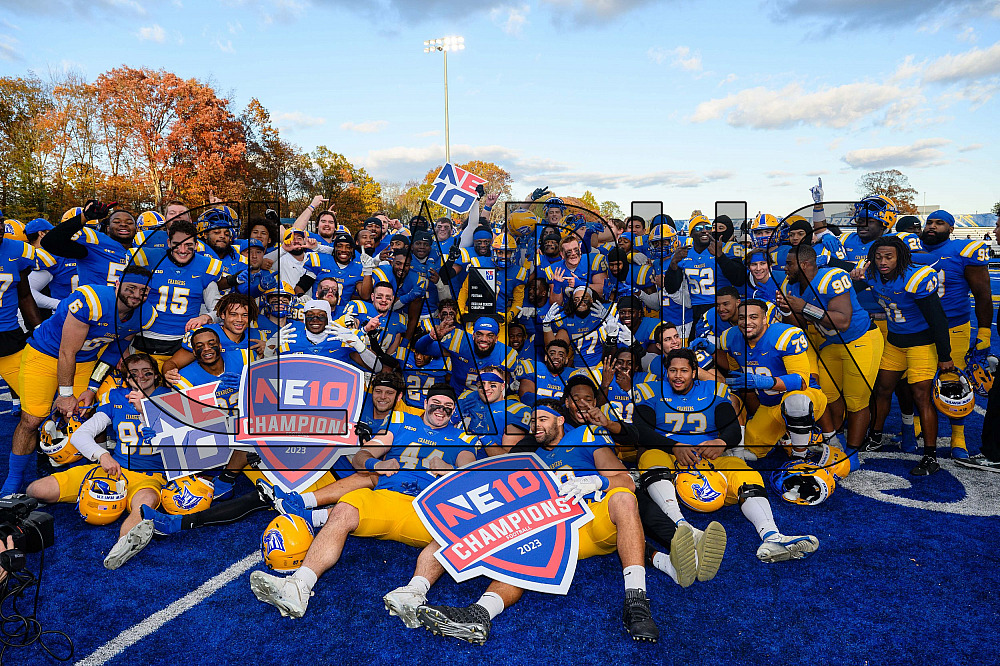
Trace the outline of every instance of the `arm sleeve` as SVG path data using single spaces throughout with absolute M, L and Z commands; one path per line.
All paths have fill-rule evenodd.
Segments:
M 42 270 L 35 270 L 29 276 L 29 283 L 33 297 L 39 308 L 53 310 L 57 308 L 60 301 L 44 294 L 40 291 L 52 280 L 52 276 L 49 272 Z
M 97 462 L 107 450 L 100 443 L 96 442 L 96 437 L 105 431 L 112 423 L 111 419 L 102 411 L 96 411 L 94 415 L 88 419 L 75 430 L 71 437 L 71 442 L 82 455 L 93 462 Z
M 683 278 L 683 269 L 679 267 L 678 268 L 667 271 L 664 278 L 664 288 L 669 293 L 673 293 L 679 290 L 682 284 Z
M 655 411 L 647 405 L 640 405 L 634 411 L 632 424 L 630 424 L 631 436 L 635 438 L 631 443 L 642 442 L 645 448 L 653 448 L 670 452 L 677 443 L 659 432 L 655 428 Z
M 724 276 L 730 281 L 733 286 L 741 286 L 745 284 L 747 275 L 746 270 L 743 264 L 734 260 L 727 255 L 721 254 L 717 259 L 718 264 Z
M 735 409 L 729 400 L 723 400 L 716 406 L 715 413 L 715 422 L 719 431 L 719 436 L 726 444 L 727 449 L 739 445 L 742 437 L 742 433 Z
M 83 244 L 75 241 L 71 238 L 83 229 L 84 223 L 82 213 L 56 226 L 41 239 L 41 247 L 54 255 L 77 260 L 85 258 L 88 254 L 88 248 Z
M 951 349 L 948 322 L 938 294 L 935 292 L 925 297 L 916 300 L 916 304 L 929 326 L 937 352 L 939 362 L 951 360 Z

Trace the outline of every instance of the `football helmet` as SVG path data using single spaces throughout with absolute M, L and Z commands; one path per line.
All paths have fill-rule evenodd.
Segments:
M 505 268 L 508 262 L 517 248 L 517 244 L 509 234 L 504 233 L 495 236 L 491 245 L 494 264 L 499 268 Z M 500 252 L 506 252 L 506 255 L 501 255 Z
M 871 195 L 854 204 L 854 216 L 853 223 L 858 224 L 862 219 L 869 218 L 876 218 L 880 220 L 884 229 L 888 229 L 895 226 L 899 213 L 896 203 L 891 198 L 881 195 Z
M 965 359 L 966 366 L 965 371 L 967 377 L 975 392 L 980 395 L 987 396 L 992 387 L 994 379 L 994 373 L 991 369 L 989 358 L 988 350 L 978 350 L 972 347 L 967 353 Z
M 199 233 L 203 233 L 211 229 L 223 228 L 228 229 L 232 232 L 236 230 L 238 225 L 232 209 L 227 206 L 222 206 L 217 208 L 210 208 L 205 211 L 199 216 L 197 225 Z
M 939 412 L 951 418 L 963 418 L 972 412 L 975 402 L 973 390 L 967 378 L 958 369 L 946 371 L 938 371 L 935 376 L 933 391 L 933 400 Z
M 824 468 L 832 473 L 835 478 L 840 479 L 846 478 L 850 471 L 851 465 L 846 452 L 837 446 L 831 446 L 824 444 L 821 451 L 816 459 L 816 463 L 818 467 Z
M 6 219 L 3 221 L 4 227 L 4 238 L 9 238 L 22 241 L 27 243 L 27 237 L 25 233 L 24 226 L 19 220 L 13 219 Z
M 524 236 L 533 233 L 536 225 L 540 222 L 537 217 L 531 212 L 527 210 L 519 208 L 508 216 L 505 224 L 507 233 L 517 236 Z
M 155 229 L 164 223 L 165 220 L 161 214 L 155 211 L 145 211 L 139 215 L 136 221 L 139 230 L 150 230 Z
M 97 465 L 88 472 L 83 481 L 78 495 L 77 510 L 85 522 L 94 525 L 106 525 L 112 523 L 120 517 L 126 508 L 127 488 L 127 482 L 123 474 L 117 479 L 112 478 L 101 466 Z
M 58 423 L 50 417 L 42 424 L 39 446 L 43 453 L 49 456 L 53 465 L 57 466 L 66 465 L 82 459 L 83 457 L 71 442 L 71 436 L 80 424 L 79 420 L 74 416 L 64 422 L 61 418 Z
M 163 487 L 160 494 L 162 507 L 165 512 L 174 515 L 185 515 L 195 513 L 208 508 L 211 504 L 214 492 L 214 485 L 212 481 L 196 475 L 190 475 L 175 480 Z
M 654 226 L 649 232 L 648 242 L 651 246 L 657 243 L 661 243 L 661 255 L 671 254 L 679 248 L 681 243 L 678 232 L 671 226 L 665 223 Z
M 60 223 L 65 222 L 83 213 L 82 207 L 73 207 L 64 212 L 60 219 Z
M 777 218 L 771 214 L 759 213 L 752 221 L 750 225 L 750 229 L 753 247 L 760 248 L 765 248 L 770 245 L 772 236 L 778 228 L 779 224 Z
M 313 540 L 314 534 L 312 527 L 300 516 L 282 514 L 272 520 L 265 529 L 262 536 L 261 553 L 267 567 L 278 572 L 289 573 L 294 571 L 300 567 Z
M 278 318 L 289 317 L 291 312 L 292 304 L 295 300 L 294 288 L 287 283 L 281 282 L 263 292 L 261 298 L 264 304 L 264 312 Z M 287 305 L 282 302 L 282 296 L 288 296 L 290 300 Z
M 788 461 L 772 472 L 770 479 L 772 487 L 784 500 L 793 503 L 805 505 L 816 505 L 825 501 L 834 491 L 836 482 L 834 474 L 827 468 L 820 467 L 815 464 L 803 461 Z
M 554 208 L 558 209 L 565 212 L 565 204 L 563 200 L 557 197 L 553 196 L 544 201 L 544 210 L 547 215 L 549 209 Z
M 688 507 L 697 512 L 706 513 L 713 512 L 723 507 L 728 490 L 728 483 L 726 477 L 721 473 L 715 470 L 690 469 L 678 472 L 674 480 L 674 484 L 678 499 Z

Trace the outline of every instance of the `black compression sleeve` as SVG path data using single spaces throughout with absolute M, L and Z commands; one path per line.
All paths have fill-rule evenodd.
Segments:
M 641 405 L 634 410 L 632 426 L 637 437 L 636 442 L 641 442 L 643 448 L 649 448 L 662 450 L 670 452 L 677 443 L 663 435 L 655 429 L 655 411 L 647 405 Z
M 183 516 L 181 524 L 183 530 L 187 530 L 207 526 L 233 523 L 250 514 L 260 510 L 271 508 L 270 504 L 260 498 L 257 492 L 251 492 L 240 497 L 213 505 L 202 511 Z
M 53 255 L 71 259 L 83 259 L 89 254 L 86 245 L 73 240 L 72 237 L 83 229 L 84 223 L 82 213 L 54 227 L 40 240 L 41 247 Z
M 951 360 L 951 349 L 948 324 L 941 300 L 936 292 L 924 298 L 917 299 L 916 303 L 928 325 L 936 347 L 939 362 Z
M 306 292 L 307 294 L 315 283 L 316 279 L 312 276 L 308 274 L 303 274 L 296 286 Z
M 719 432 L 719 438 L 726 442 L 726 448 L 736 447 L 740 442 L 742 433 L 736 412 L 731 402 L 724 400 L 717 405 L 715 411 L 715 422 Z
M 856 268 L 856 264 L 834 257 L 828 259 L 827 265 L 831 267 L 839 268 L 849 273 Z
M 734 286 L 741 286 L 746 283 L 747 272 L 744 264 L 735 260 L 724 254 L 720 254 L 717 258 L 717 263 L 723 274 L 730 282 Z
M 683 278 L 683 271 L 679 268 L 675 268 L 667 271 L 664 281 L 664 287 L 668 293 L 673 293 L 679 290 L 681 286 Z

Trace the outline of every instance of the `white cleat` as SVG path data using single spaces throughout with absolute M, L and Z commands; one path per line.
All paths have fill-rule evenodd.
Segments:
M 723 525 L 716 521 L 712 521 L 704 531 L 696 535 L 697 573 L 697 581 L 702 582 L 712 580 L 718 572 L 724 556 L 727 544 L 727 534 Z
M 811 535 L 797 536 L 785 536 L 778 533 L 767 536 L 765 541 L 761 544 L 757 551 L 757 556 L 760 561 L 767 563 L 779 562 L 796 559 L 803 559 L 818 549 L 820 543 L 816 537 Z
M 383 597 L 385 607 L 389 612 L 390 616 L 398 616 L 408 628 L 419 628 L 421 624 L 415 613 L 418 607 L 427 603 L 426 595 L 410 585 L 395 588 Z
M 118 540 L 104 560 L 104 567 L 109 570 L 114 570 L 120 567 L 130 559 L 143 550 L 152 538 L 154 531 L 153 520 L 142 520 Z
M 306 610 L 311 592 L 307 590 L 304 582 L 291 576 L 285 577 L 274 576 L 261 571 L 254 571 L 250 577 L 250 586 L 256 597 L 261 601 L 277 608 L 283 617 L 302 618 Z

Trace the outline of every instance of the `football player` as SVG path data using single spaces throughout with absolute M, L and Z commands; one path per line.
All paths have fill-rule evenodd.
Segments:
M 746 272 L 742 263 L 730 257 L 724 250 L 724 245 L 716 241 L 714 226 L 704 215 L 697 215 L 690 220 L 689 225 L 691 237 L 693 242 L 691 246 L 680 246 L 672 255 L 664 280 L 664 286 L 667 292 L 677 292 L 685 283 L 689 294 L 693 321 L 697 321 L 708 310 L 715 305 L 715 294 L 718 287 L 729 285 L 742 286 L 746 281 Z
M 828 400 L 828 409 L 821 422 L 824 437 L 828 443 L 835 443 L 836 432 L 847 417 L 847 445 L 852 449 L 860 448 L 870 421 L 869 403 L 883 350 L 884 340 L 866 312 L 859 303 L 849 274 L 840 268 L 817 266 L 815 249 L 807 245 L 800 245 L 791 249 L 786 258 L 787 280 L 777 298 L 778 308 L 791 313 L 791 319 L 803 329 L 814 333 L 810 340 L 816 341 L 821 387 Z
M 583 559 L 618 552 L 622 564 L 625 591 L 624 622 L 634 640 L 656 641 L 659 633 L 651 614 L 646 592 L 645 569 L 643 564 L 645 539 L 634 493 L 634 484 L 626 469 L 615 456 L 610 438 L 592 427 L 566 428 L 566 415 L 560 402 L 552 399 L 541 399 L 535 405 L 533 437 L 524 438 L 513 450 L 534 451 L 560 480 L 560 493 L 579 502 L 586 501 L 595 518 L 580 529 L 578 558 Z M 423 626 L 432 631 L 476 644 L 483 644 L 490 635 L 493 619 L 521 598 L 523 590 L 504 582 L 492 581 L 478 602 L 466 607 L 457 607 L 425 605 L 427 592 L 444 571 L 432 554 L 437 549 L 433 546 L 421 551 L 414 576 L 409 584 L 392 591 L 385 596 L 386 607 L 411 627 Z
M 374 489 L 362 488 L 344 495 L 331 512 L 329 520 L 316 536 L 301 567 L 289 577 L 280 577 L 257 571 L 251 574 L 250 587 L 258 599 L 279 609 L 283 616 L 303 617 L 318 577 L 338 563 L 348 535 L 392 540 L 423 548 L 433 541 L 413 507 L 413 499 L 439 475 L 475 460 L 476 440 L 449 424 L 457 401 L 451 386 L 439 385 L 429 390 L 423 418 L 396 412 L 386 433 L 369 440 L 355 456 L 353 461 L 355 469 L 376 474 L 378 479 Z
M 333 277 L 340 283 L 342 299 L 345 303 L 356 298 L 368 299 L 372 290 L 372 272 L 374 268 L 374 260 L 362 253 L 364 262 L 356 256 L 354 239 L 347 232 L 339 232 L 332 239 L 332 254 L 317 252 L 307 253 L 304 265 L 305 272 L 296 285 L 296 293 L 312 292 L 313 286 L 326 277 Z
M 715 306 L 705 312 L 695 324 L 694 337 L 699 338 L 704 338 L 715 344 L 717 338 L 730 328 L 737 325 L 737 313 L 740 300 L 740 290 L 732 286 L 725 286 L 716 290 L 715 301 Z
M 52 228 L 51 224 L 42 218 L 37 218 L 27 224 L 25 230 L 27 241 L 34 248 L 35 270 L 30 273 L 29 280 L 32 294 L 38 307 L 50 311 L 55 310 L 61 300 L 69 295 L 78 286 L 78 277 L 76 267 L 76 260 L 53 256 L 41 247 L 41 241 Z M 42 291 L 48 288 L 47 294 Z M 3 272 L 11 273 L 9 269 Z
M 394 310 L 395 294 L 392 283 L 380 281 L 372 287 L 370 301 L 360 300 L 349 301 L 344 309 L 344 314 L 356 315 L 365 333 L 376 333 L 382 348 L 390 355 L 395 354 L 406 334 L 408 318 L 406 313 L 400 310 Z
M 802 329 L 783 323 L 769 323 L 767 302 L 757 299 L 748 299 L 740 303 L 738 311 L 738 327 L 730 328 L 719 338 L 716 354 L 716 365 L 724 371 L 736 371 L 725 381 L 731 388 L 738 389 L 757 397 L 760 405 L 747 424 L 745 433 L 746 445 L 742 453 L 750 461 L 767 455 L 782 436 L 787 433 L 791 440 L 792 456 L 806 457 L 816 419 L 826 410 L 827 398 L 819 388 L 817 374 L 807 354 L 808 342 Z
M 489 366 L 479 369 L 477 390 L 467 390 L 458 397 L 457 411 L 465 432 L 478 437 L 483 447 L 482 455 L 500 455 L 510 449 L 531 427 L 531 409 L 526 405 L 515 398 L 506 398 L 507 385 L 504 368 Z
M 41 242 L 41 247 L 52 255 L 76 260 L 80 284 L 113 286 L 122 270 L 131 263 L 145 264 L 145 258 L 135 255 L 133 242 L 137 232 L 135 220 L 128 211 L 116 211 L 108 216 L 114 203 L 107 205 L 95 200 L 88 200 L 83 208 L 73 209 L 76 213 L 62 222 L 45 235 Z M 84 226 L 86 222 L 100 220 L 107 218 L 106 233 Z
M 176 389 L 183 389 L 219 381 L 220 383 L 216 391 L 216 397 L 220 405 L 236 408 L 238 398 L 239 383 L 244 364 L 244 357 L 240 351 L 224 352 L 219 332 L 215 329 L 205 327 L 194 330 L 190 337 L 190 344 L 195 362 L 187 365 L 178 371 L 172 384 Z
M 497 341 L 500 326 L 492 317 L 482 316 L 475 321 L 471 335 L 461 328 L 455 328 L 442 335 L 437 328 L 416 342 L 416 350 L 420 353 L 437 358 L 445 355 L 451 362 L 451 384 L 456 392 L 477 388 L 476 379 L 479 367 L 496 366 L 504 368 L 507 373 L 513 374 L 517 359 L 516 353 L 504 344 Z
M 0 273 L 3 277 L 0 290 L 0 356 L 0 375 L 14 393 L 18 388 L 22 353 L 29 333 L 41 323 L 41 317 L 29 281 L 36 263 L 33 247 L 27 243 L 13 238 L 3 237 L 0 241 Z M 19 310 L 29 332 L 24 332 L 18 320 Z
M 570 234 L 560 241 L 560 251 L 562 259 L 545 269 L 545 276 L 551 285 L 550 302 L 556 304 L 564 304 L 564 293 L 572 292 L 578 286 L 588 286 L 596 293 L 601 293 L 607 272 L 607 267 L 604 255 L 598 253 L 584 254 L 582 242 L 576 234 Z
M 936 372 L 954 369 L 946 315 L 938 295 L 938 276 L 931 266 L 914 267 L 908 246 L 896 235 L 878 238 L 871 246 L 867 261 L 852 273 L 852 277 L 869 286 L 887 315 L 888 332 L 875 386 L 876 410 L 869 438 L 864 444 L 865 449 L 876 450 L 882 445 L 882 429 L 890 407 L 892 392 L 904 373 L 912 391 L 915 405 L 919 411 L 924 438 L 924 454 L 920 463 L 910 473 L 919 476 L 934 474 L 940 467 L 936 457 L 937 413 L 931 394 Z
M 155 433 L 144 423 L 140 406 L 143 399 L 167 393 L 155 362 L 148 354 L 138 353 L 125 358 L 122 363 L 127 376 L 125 388 L 114 388 L 109 392 L 107 402 L 98 407 L 92 416 L 72 433 L 71 443 L 83 457 L 95 464 L 78 465 L 32 482 L 27 489 L 28 495 L 46 503 L 76 502 L 82 485 L 90 471 L 101 468 L 113 478 L 124 477 L 127 483 L 126 508 L 129 514 L 120 527 L 118 540 L 104 560 L 105 568 L 112 570 L 120 567 L 143 548 L 153 536 L 153 524 L 141 519 L 141 506 L 156 508 L 160 503 L 160 491 L 166 484 L 162 457 L 152 446 L 151 438 Z M 94 439 L 106 431 L 116 446 L 110 451 Z
M 554 339 L 545 345 L 544 363 L 536 365 L 534 359 L 523 355 L 518 362 L 515 375 L 519 382 L 518 391 L 521 401 L 530 406 L 534 404 L 536 398 L 561 398 L 567 381 L 573 372 L 568 365 L 571 353 L 570 344 L 563 339 Z
M 79 408 L 91 405 L 101 384 L 137 332 L 155 319 L 156 312 L 140 311 L 150 292 L 148 283 L 151 276 L 148 269 L 130 264 L 120 275 L 116 286 L 82 286 L 62 301 L 52 316 L 36 327 L 22 352 L 17 392 L 21 399 L 22 411 L 19 423 L 14 431 L 7 478 L 0 491 L 0 497 L 19 492 L 25 470 L 36 445 L 39 426 L 54 410 L 68 417 Z
M 233 234 L 237 224 L 227 211 L 216 208 L 210 208 L 201 217 L 199 221 L 205 224 L 204 239 L 205 250 L 203 254 L 213 259 L 217 259 L 221 264 L 223 273 L 230 274 L 236 274 L 246 267 L 246 263 L 238 248 L 233 245 Z
M 607 260 L 608 270 L 607 276 L 604 282 L 602 296 L 605 301 L 616 301 L 623 296 L 634 295 L 638 297 L 642 294 L 651 294 L 658 289 L 653 280 L 653 270 L 651 265 L 647 264 L 637 265 L 630 260 L 629 254 L 619 248 L 613 248 L 608 254 Z
M 916 265 L 930 265 L 937 271 L 939 296 L 948 320 L 949 337 L 955 367 L 962 372 L 966 366 L 964 350 L 970 349 L 985 356 L 990 348 L 993 307 L 989 271 L 989 246 L 983 241 L 950 238 L 956 221 L 948 211 L 938 210 L 928 215 L 919 239 L 926 254 L 918 252 L 911 256 Z M 951 457 L 964 459 L 969 455 L 966 446 L 963 418 L 951 418 Z M 978 324 L 974 341 L 970 343 L 971 329 L 971 314 L 968 300 L 971 291 Z

